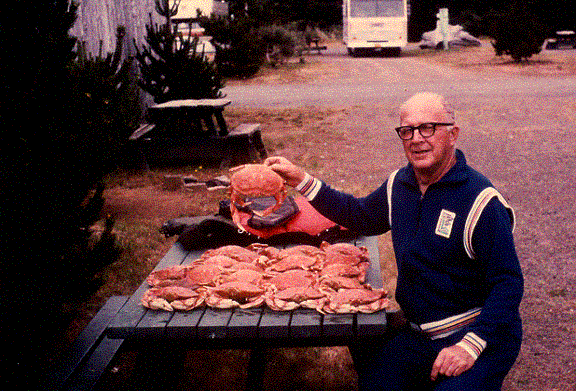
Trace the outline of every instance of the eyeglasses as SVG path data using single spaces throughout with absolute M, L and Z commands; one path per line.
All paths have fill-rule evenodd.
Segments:
M 432 136 L 435 132 L 437 126 L 446 126 L 455 125 L 452 123 L 428 122 L 430 123 L 423 123 L 418 126 L 404 126 L 396 127 L 395 129 L 399 137 L 403 140 L 408 140 L 412 139 L 414 135 L 414 131 L 417 129 L 422 137 L 427 138 Z

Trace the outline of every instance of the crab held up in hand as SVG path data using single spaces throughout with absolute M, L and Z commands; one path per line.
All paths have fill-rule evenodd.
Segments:
M 245 198 L 254 197 L 274 197 L 277 203 L 261 211 L 254 211 L 254 213 L 260 216 L 266 216 L 278 209 L 285 200 L 287 193 L 285 186 L 285 181 L 275 172 L 267 166 L 262 164 L 246 164 L 230 169 L 233 173 L 231 177 L 230 186 L 230 194 L 231 202 L 230 207 L 233 219 L 236 224 L 241 228 L 239 213 L 236 205 L 245 206 L 249 204 L 245 200 Z

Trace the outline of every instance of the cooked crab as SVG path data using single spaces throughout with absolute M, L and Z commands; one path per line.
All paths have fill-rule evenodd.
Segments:
M 361 282 L 354 278 L 345 277 L 341 276 L 324 276 L 319 279 L 319 285 L 322 289 L 326 289 L 337 290 L 344 288 L 345 289 L 361 289 L 366 288 Z
M 264 296 L 265 290 L 259 286 L 246 282 L 238 281 L 234 281 L 218 285 L 217 287 L 209 289 L 206 299 L 206 304 L 213 307 L 220 308 L 233 308 L 237 307 L 244 308 L 251 308 L 261 305 L 264 301 Z
M 183 281 L 180 282 L 180 285 L 185 286 L 193 286 L 197 285 L 204 286 L 211 286 L 215 285 L 216 277 L 221 274 L 223 268 L 210 264 L 205 265 L 201 265 L 192 267 L 189 268 Z
M 236 245 L 227 245 L 215 249 L 211 249 L 206 251 L 200 257 L 203 261 L 211 257 L 223 255 L 233 259 L 239 262 L 256 262 L 260 256 L 258 253 L 247 248 Z
M 367 247 L 362 246 L 358 247 L 348 243 L 343 243 L 329 244 L 328 242 L 324 242 L 319 246 L 326 254 L 326 265 L 331 264 L 340 263 L 342 264 L 357 265 L 366 264 L 369 260 Z
M 188 265 L 184 266 L 180 265 L 160 270 L 151 274 L 147 280 L 150 285 L 158 287 L 175 286 L 179 286 L 193 289 L 199 286 L 211 286 L 215 285 L 215 280 L 218 275 L 220 275 L 223 269 L 215 265 L 209 264 L 205 265 Z
M 260 243 L 252 243 L 246 248 L 266 257 L 266 259 L 260 258 L 264 261 L 271 259 L 275 259 L 279 257 L 283 250 L 281 250 L 275 247 Z
M 283 290 L 275 292 L 268 292 L 265 297 L 265 300 L 268 307 L 274 310 L 282 311 L 291 310 L 301 307 L 314 309 L 321 311 L 322 308 L 326 299 L 325 294 L 318 290 L 312 287 L 289 287 Z
M 321 269 L 322 265 L 322 259 L 318 257 L 313 257 L 305 255 L 292 254 L 273 263 L 265 270 L 268 272 L 283 272 L 289 270 L 297 269 L 310 270 L 317 270 Z
M 258 286 L 262 284 L 264 277 L 262 273 L 258 271 L 250 269 L 240 269 L 229 274 L 223 274 L 217 278 L 218 284 L 233 282 L 237 281 L 249 283 Z
M 226 255 L 215 255 L 208 257 L 204 258 L 200 258 L 192 262 L 193 265 L 205 265 L 209 264 L 217 266 L 226 269 L 231 268 L 239 261 Z
M 370 313 L 385 309 L 389 304 L 389 300 L 387 297 L 386 291 L 382 289 L 374 289 L 367 287 L 368 288 L 356 289 L 341 289 L 332 293 L 328 294 L 328 299 L 323 308 L 324 311 L 330 313 L 353 313 L 357 312 Z
M 157 286 L 161 284 L 166 285 L 171 285 L 176 282 L 185 278 L 187 271 L 191 266 L 177 265 L 169 268 L 158 270 L 151 272 L 147 279 L 147 283 L 151 286 Z
M 167 286 L 159 288 L 157 287 L 148 289 L 141 299 L 141 304 L 149 309 L 172 311 L 175 309 L 184 310 L 190 310 L 204 304 L 205 296 L 204 290 L 196 290 L 178 286 Z
M 321 249 L 315 246 L 309 245 L 298 245 L 289 247 L 280 251 L 278 258 L 283 258 L 287 256 L 295 254 L 304 255 L 315 257 L 325 257 L 325 252 Z
M 276 291 L 284 290 L 290 287 L 308 287 L 313 286 L 317 283 L 317 278 L 312 272 L 301 269 L 297 269 L 293 270 L 289 270 L 281 273 L 276 273 L 270 276 L 270 278 L 266 280 L 264 284 L 268 287 Z
M 355 265 L 344 264 L 338 263 L 326 265 L 320 272 L 320 277 L 326 277 L 330 276 L 335 277 L 337 276 L 344 277 L 354 278 L 363 283 L 365 279 L 366 270 Z
M 239 212 L 236 205 L 245 206 L 247 205 L 244 199 L 248 197 L 274 197 L 276 201 L 275 204 L 261 211 L 254 211 L 254 213 L 260 216 L 266 216 L 278 209 L 286 197 L 287 193 L 285 186 L 285 181 L 275 172 L 267 166 L 262 164 L 247 164 L 230 169 L 234 172 L 231 177 L 230 184 L 230 194 L 231 202 L 230 206 L 233 220 L 240 228 L 241 226 Z

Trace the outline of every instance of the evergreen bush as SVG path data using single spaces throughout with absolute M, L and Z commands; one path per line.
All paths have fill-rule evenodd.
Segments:
M 283 59 L 291 57 L 295 54 L 295 50 L 297 38 L 294 33 L 281 26 L 273 25 L 271 26 L 267 26 L 260 28 L 259 33 L 262 38 L 263 42 L 266 46 L 268 61 L 274 64 L 283 61 Z
M 205 28 L 205 34 L 212 37 L 212 43 L 215 47 L 216 51 L 215 61 L 219 70 L 223 76 L 228 77 L 247 78 L 253 76 L 265 62 L 266 50 L 266 45 L 260 33 L 258 24 L 248 16 L 243 16 L 236 18 L 211 16 L 211 17 L 202 17 L 200 20 L 201 27 Z
M 172 100 L 185 99 L 212 99 L 222 97 L 221 89 L 225 86 L 220 73 L 215 64 L 208 59 L 203 52 L 198 52 L 198 37 L 185 36 L 175 30 L 171 30 L 167 25 L 159 26 L 153 23 L 150 17 L 150 24 L 146 26 L 147 34 L 145 38 L 147 45 L 140 49 L 136 47 L 136 57 L 140 66 L 141 78 L 139 84 L 143 90 L 151 95 L 156 103 L 161 103 Z
M 115 51 L 104 56 L 101 49 L 97 57 L 86 53 L 85 44 L 79 41 L 76 60 L 69 64 L 69 73 L 73 97 L 71 101 L 76 120 L 84 125 L 83 138 L 75 150 L 80 160 L 93 159 L 89 164 L 94 167 L 100 167 L 99 179 L 116 165 L 122 149 L 131 131 L 137 127 L 142 114 L 139 103 L 138 87 L 134 79 L 132 69 L 133 58 L 122 59 L 123 43 L 125 32 L 124 27 L 118 27 L 117 32 L 117 45 Z
M 4 258 L 5 274 L 12 276 L 3 289 L 9 293 L 4 301 L 2 317 L 5 321 L 6 341 L 18 348 L 10 352 L 10 366 L 4 370 L 7 385 L 14 389 L 41 389 L 46 385 L 37 381 L 53 358 L 54 342 L 59 342 L 77 308 L 76 304 L 92 288 L 95 274 L 105 262 L 115 261 L 111 253 L 101 248 L 89 247 L 87 240 L 94 219 L 98 219 L 103 202 L 101 180 L 104 175 L 108 152 L 102 144 L 92 141 L 109 139 L 108 131 L 118 123 L 105 113 L 116 101 L 97 92 L 109 88 L 97 85 L 102 79 L 89 74 L 96 69 L 107 80 L 120 80 L 121 61 L 102 60 L 106 65 L 94 66 L 90 59 L 83 65 L 77 60 L 76 39 L 69 34 L 76 18 L 77 4 L 66 0 L 47 1 L 18 1 L 10 4 L 19 10 L 9 15 L 20 19 L 6 26 L 8 58 L 3 64 L 6 68 L 4 75 L 9 99 L 4 100 L 2 170 L 3 176 L 2 205 L 7 212 L 3 221 L 5 241 Z M 113 219 L 109 219 L 105 227 L 110 234 L 106 242 L 113 246 L 114 236 L 111 231 Z M 115 70 L 110 73 L 103 71 L 108 65 Z M 84 106 L 87 101 L 91 101 L 89 109 Z
M 520 62 L 524 60 L 528 60 L 531 56 L 540 52 L 546 36 L 545 29 L 534 14 L 531 13 L 522 2 L 517 1 L 510 4 L 508 8 L 493 14 L 494 15 L 490 29 L 491 35 L 493 39 L 492 43 L 497 56 L 506 55 L 511 56 L 515 62 Z

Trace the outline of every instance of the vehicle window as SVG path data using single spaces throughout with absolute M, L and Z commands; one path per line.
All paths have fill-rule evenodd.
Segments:
M 350 17 L 400 17 L 404 15 L 404 4 L 402 0 L 351 0 L 350 5 Z

